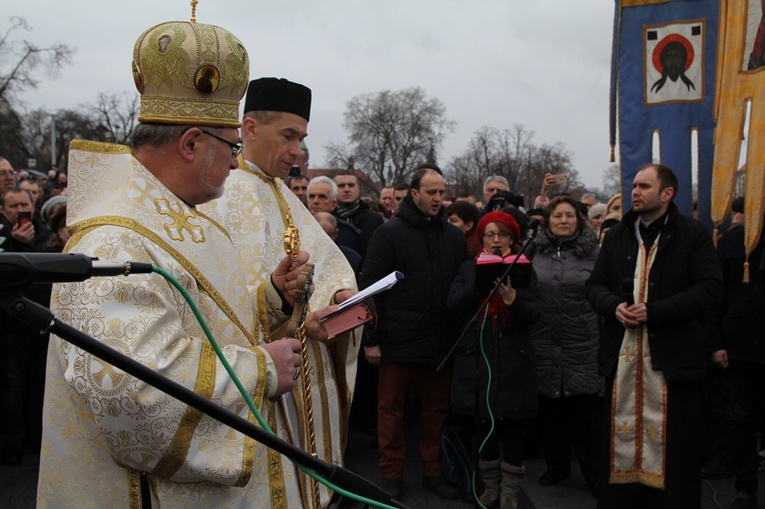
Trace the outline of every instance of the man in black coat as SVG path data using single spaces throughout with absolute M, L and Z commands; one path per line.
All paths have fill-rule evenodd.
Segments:
M 383 217 L 369 208 L 360 198 L 360 189 L 357 176 L 351 171 L 344 171 L 337 174 L 334 179 L 338 189 L 337 200 L 338 206 L 332 213 L 337 217 L 346 220 L 360 230 L 358 251 L 362 256 L 366 256 L 368 242 L 374 232 L 384 221 Z
M 366 359 L 373 365 L 379 365 L 378 443 L 381 455 L 380 464 L 384 478 L 383 487 L 396 498 L 401 496 L 405 455 L 404 410 L 407 393 L 413 383 L 418 387 L 422 428 L 420 446 L 424 487 L 443 498 L 459 497 L 457 490 L 444 481 L 441 463 L 441 434 L 447 415 L 449 400 L 450 373 L 448 369 L 437 373 L 435 369 L 457 338 L 459 325 L 447 310 L 446 301 L 451 283 L 468 253 L 462 231 L 447 222 L 442 204 L 445 184 L 440 171 L 434 165 L 417 169 L 412 180 L 410 195 L 402 201 L 395 218 L 378 228 L 370 240 L 363 267 L 360 288 L 364 288 L 397 269 L 406 277 L 376 300 L 378 315 L 377 328 L 363 340 Z
M 681 215 L 672 201 L 678 189 L 677 178 L 669 167 L 653 164 L 640 167 L 633 182 L 632 208 L 606 235 L 598 258 L 587 284 L 587 299 L 605 319 L 602 327 L 598 357 L 600 373 L 606 377 L 605 429 L 612 432 L 605 434 L 601 451 L 599 508 L 700 508 L 700 437 L 699 414 L 701 387 L 708 358 L 702 326 L 704 313 L 722 299 L 722 279 L 719 264 L 710 235 L 699 222 Z
M 733 400 L 730 433 L 732 440 L 732 463 L 737 495 L 731 509 L 747 509 L 757 507 L 758 479 L 757 416 L 765 400 L 765 338 L 761 332 L 763 316 L 765 310 L 765 232 L 761 232 L 759 243 L 747 257 L 745 242 L 745 227 L 740 223 L 735 223 L 719 241 L 717 248 L 724 279 L 725 291 L 724 303 L 709 314 L 710 339 L 714 349 L 713 360 L 720 368 L 727 369 L 730 379 Z

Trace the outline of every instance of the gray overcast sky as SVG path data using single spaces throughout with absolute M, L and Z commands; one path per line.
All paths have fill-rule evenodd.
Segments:
M 284 77 L 311 87 L 314 99 L 307 143 L 311 152 L 311 167 L 320 167 L 325 161 L 324 146 L 330 141 L 343 142 L 346 137 L 342 124 L 346 100 L 360 94 L 418 86 L 445 103 L 447 117 L 457 123 L 442 149 L 439 161 L 444 167 L 452 157 L 463 153 L 474 132 L 485 125 L 505 130 L 518 123 L 535 133 L 535 144 L 564 143 L 573 155 L 575 167 L 588 187 L 601 188 L 603 172 L 609 165 L 608 118 L 611 43 L 614 3 L 602 0 L 390 0 L 379 2 L 359 0 L 284 0 L 275 2 L 236 0 L 200 0 L 196 20 L 221 26 L 238 36 L 250 54 L 252 78 L 264 76 Z M 23 16 L 33 30 L 23 36 L 40 45 L 60 42 L 76 47 L 73 64 L 65 67 L 59 79 L 42 83 L 38 89 L 21 95 L 26 108 L 74 108 L 83 103 L 94 103 L 99 92 L 134 91 L 130 66 L 133 44 L 142 31 L 159 22 L 190 19 L 188 0 L 135 0 L 119 2 L 108 0 L 25 0 L 5 5 L 1 28 L 3 33 L 11 16 Z

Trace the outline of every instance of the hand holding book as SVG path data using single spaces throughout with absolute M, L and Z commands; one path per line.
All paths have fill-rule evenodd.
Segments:
M 318 318 L 321 323 L 327 331 L 330 339 L 342 333 L 372 320 L 375 314 L 375 308 L 372 296 L 376 294 L 389 289 L 400 279 L 405 278 L 401 272 L 395 271 L 341 303 L 336 310 Z
M 501 283 L 500 278 L 496 279 L 494 284 L 498 286 L 497 294 L 498 292 L 502 298 L 505 305 L 510 306 L 515 300 L 517 292 L 512 286 L 511 278 L 509 276 L 504 283 Z
M 476 259 L 476 267 L 475 290 L 481 293 L 485 293 L 491 290 L 494 286 L 498 278 L 502 276 L 509 265 L 515 260 L 516 256 L 514 255 L 503 257 L 496 255 L 483 253 Z M 531 263 L 524 255 L 520 255 L 509 275 L 512 288 L 516 289 L 529 287 L 531 279 Z

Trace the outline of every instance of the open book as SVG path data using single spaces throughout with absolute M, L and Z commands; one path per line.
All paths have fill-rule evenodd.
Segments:
M 399 280 L 405 278 L 401 272 L 395 271 L 356 294 L 339 305 L 337 310 L 319 318 L 329 334 L 330 339 L 335 336 L 372 320 L 375 313 L 375 308 L 372 296 L 383 291 L 390 289 Z
M 515 261 L 516 255 L 511 255 L 504 257 L 492 254 L 483 253 L 479 255 L 476 261 L 475 290 L 481 293 L 485 293 L 489 291 L 493 288 L 496 279 L 502 276 L 508 265 Z M 520 255 L 519 259 L 509 274 L 513 288 L 520 289 L 529 287 L 531 280 L 531 274 L 532 264 L 524 255 Z

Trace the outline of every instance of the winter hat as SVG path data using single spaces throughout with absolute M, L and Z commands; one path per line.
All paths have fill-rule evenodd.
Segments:
M 493 211 L 495 212 L 490 212 L 484 215 L 479 222 L 477 229 L 478 238 L 482 238 L 486 227 L 490 223 L 496 222 L 504 224 L 509 230 L 512 236 L 514 242 L 519 240 L 520 236 L 520 227 L 513 217 L 509 214 L 499 211 Z

